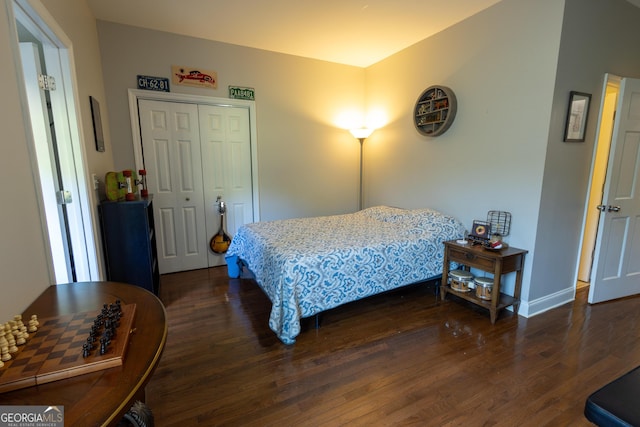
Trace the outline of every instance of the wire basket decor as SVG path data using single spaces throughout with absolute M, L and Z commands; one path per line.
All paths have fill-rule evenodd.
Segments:
M 509 235 L 511 223 L 511 213 L 504 211 L 498 211 L 492 210 L 488 211 L 487 218 L 487 223 L 489 223 L 491 228 L 490 229 L 492 234 L 497 234 L 503 236 Z

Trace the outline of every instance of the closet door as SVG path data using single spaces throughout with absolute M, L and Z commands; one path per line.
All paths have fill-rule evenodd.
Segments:
M 199 112 L 206 215 L 207 235 L 212 236 L 218 231 L 220 222 L 216 198 L 221 195 L 227 206 L 225 230 L 233 237 L 242 224 L 253 222 L 251 151 L 249 112 L 247 108 L 238 107 L 199 105 Z M 224 256 L 209 251 L 209 266 L 221 265 L 225 263 Z
M 198 105 L 148 100 L 139 100 L 139 114 L 143 152 L 149 192 L 153 197 L 154 213 L 156 225 L 159 268 L 161 274 L 194 269 L 204 268 L 208 266 L 208 236 L 205 223 L 204 198 L 198 111 Z

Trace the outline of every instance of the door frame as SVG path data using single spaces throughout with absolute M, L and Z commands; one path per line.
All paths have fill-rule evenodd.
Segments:
M 87 281 L 100 280 L 101 273 L 96 238 L 99 234 L 96 215 L 92 208 L 95 204 L 88 184 L 91 180 L 87 170 L 87 164 L 82 125 L 77 107 L 80 103 L 75 72 L 72 43 L 45 8 L 40 4 L 26 0 L 4 0 L 8 16 L 16 67 L 16 75 L 20 86 L 23 115 L 28 119 L 30 115 L 18 39 L 16 22 L 28 20 L 33 26 L 32 30 L 38 30 L 37 38 L 41 41 L 47 40 L 49 44 L 43 48 L 48 73 L 54 75 L 57 81 L 57 90 L 51 101 L 55 116 L 60 124 L 56 129 L 58 136 L 58 152 L 64 172 L 63 180 L 66 188 L 73 191 L 73 217 L 69 223 L 76 277 L 75 281 Z M 24 122 L 35 182 L 43 235 L 46 247 L 50 280 L 52 284 L 62 283 L 66 280 L 57 280 L 56 275 L 43 198 L 43 189 L 40 184 L 40 173 L 35 153 L 36 148 L 33 131 L 29 119 Z M 48 58 L 56 58 L 56 63 L 49 63 Z
M 144 169 L 144 163 L 141 134 L 138 110 L 138 100 L 143 99 L 170 102 L 188 103 L 210 105 L 214 106 L 247 108 L 249 112 L 251 159 L 253 218 L 254 222 L 260 221 L 258 167 L 257 144 L 256 111 L 255 101 L 212 97 L 175 93 L 148 91 L 136 89 L 129 89 L 128 93 L 130 117 L 133 142 L 134 159 L 136 169 Z

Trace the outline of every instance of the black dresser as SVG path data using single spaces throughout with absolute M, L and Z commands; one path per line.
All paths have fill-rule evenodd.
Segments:
M 132 284 L 144 288 L 157 295 L 159 286 L 159 275 L 152 198 L 150 197 L 133 201 L 104 201 L 99 206 L 99 211 L 106 268 L 107 272 L 107 280 Z

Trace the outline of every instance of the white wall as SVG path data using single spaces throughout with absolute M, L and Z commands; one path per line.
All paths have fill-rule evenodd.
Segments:
M 111 126 L 115 163 L 118 169 L 133 167 L 132 140 L 126 89 L 136 87 L 136 75 L 170 77 L 172 64 L 217 71 L 218 81 L 217 90 L 171 85 L 171 92 L 228 98 L 228 85 L 255 88 L 257 122 L 261 220 L 342 213 L 356 210 L 358 198 L 358 166 L 359 144 L 347 131 L 338 127 L 338 118 L 344 111 L 364 109 L 364 69 L 342 65 L 128 26 L 99 21 L 98 26 Z
M 535 251 L 540 260 L 534 267 L 530 296 L 530 300 L 543 300 L 559 293 L 569 294 L 577 278 L 576 273 L 585 207 L 595 143 L 598 112 L 601 100 L 604 73 L 610 73 L 625 77 L 640 78 L 640 56 L 637 49 L 640 44 L 640 9 L 623 0 L 567 0 L 558 65 L 548 146 L 545 163 L 544 176 Z M 572 89 L 593 94 L 584 143 L 562 143 L 569 93 Z
M 640 42 L 640 10 L 624 0 L 504 0 L 496 5 L 367 69 L 367 104 L 372 110 L 384 105 L 390 112 L 389 125 L 374 134 L 367 143 L 367 204 L 387 203 L 402 206 L 428 205 L 453 213 L 468 224 L 483 217 L 489 209 L 507 210 L 514 214 L 509 244 L 530 250 L 526 261 L 520 314 L 533 315 L 573 299 L 586 199 L 594 147 L 596 122 L 604 73 L 636 77 L 640 76 L 640 56 L 635 53 Z M 456 121 L 444 135 L 436 138 L 421 137 L 413 128 L 411 118 L 413 103 L 424 88 L 434 84 L 450 86 L 457 94 L 459 105 Z M 569 93 L 572 89 L 593 94 L 585 143 L 562 143 Z
M 556 0 L 529 1 L 525 0 L 505 0 L 488 9 L 367 69 L 367 102 L 370 109 L 385 108 L 389 113 L 389 123 L 366 142 L 367 187 L 366 205 L 383 203 L 408 207 L 428 206 L 453 214 L 470 227 L 474 219 L 486 219 L 488 210 L 504 210 L 512 213 L 512 232 L 506 239 L 511 245 L 529 250 L 526 260 L 523 296 L 527 300 L 529 282 L 535 257 L 534 249 L 549 127 L 564 2 Z M 450 129 L 439 137 L 422 137 L 415 129 L 412 118 L 415 101 L 424 89 L 432 85 L 446 85 L 456 93 L 458 104 L 457 116 Z
M 0 223 L 3 237 L 0 241 L 0 264 L 2 297 L 0 301 L 0 312 L 6 320 L 25 309 L 46 287 L 53 283 L 53 277 L 50 273 L 45 234 L 42 226 L 36 195 L 36 182 L 28 150 L 29 128 L 27 115 L 23 113 L 20 94 L 23 89 L 20 77 L 20 67 L 15 62 L 12 50 L 14 43 L 17 50 L 17 39 L 7 24 L 0 27 L 0 58 L 3 65 L 0 69 L 0 89 L 3 95 L 0 104 L 0 125 L 3 130 L 2 142 L 5 154 L 0 161 L 0 178 L 4 183 L 0 193 L 3 203 L 0 213 Z M 77 90 L 78 111 L 87 160 L 87 170 L 101 175 L 113 168 L 108 129 L 106 135 L 107 154 L 95 152 L 89 100 L 89 95 L 105 100 L 95 20 L 84 1 L 62 0 L 49 0 L 43 4 L 37 0 L 29 0 L 44 20 L 62 39 L 71 44 L 70 52 L 75 66 L 74 73 L 77 78 Z M 9 23 L 7 8 L 11 1 L 6 0 L 0 9 L 0 21 Z M 105 110 L 103 118 L 108 124 L 108 115 Z
M 17 67 L 14 57 L 14 48 L 17 49 L 17 35 L 10 33 L 8 25 L 4 24 L 0 28 L 0 61 L 3 65 L 0 69 L 0 92 L 2 96 L 0 103 L 0 126 L 3 130 L 1 140 L 3 154 L 0 158 L 0 198 L 2 205 L 0 212 L 0 228 L 2 235 L 0 242 L 0 291 L 0 323 L 10 320 L 14 315 L 22 312 L 51 282 L 38 203 L 36 197 L 36 180 L 32 172 L 30 156 L 27 141 L 27 129 L 24 122 L 28 116 L 23 112 L 22 98 L 20 96 L 20 81 L 17 77 Z M 9 22 L 8 11 L 4 3 L 0 8 L 0 22 Z

